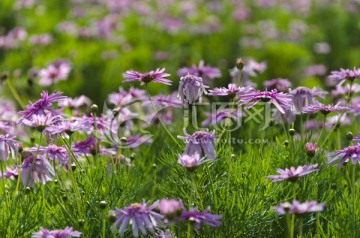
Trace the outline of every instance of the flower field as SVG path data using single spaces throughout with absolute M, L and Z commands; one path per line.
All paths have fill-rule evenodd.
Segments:
M 66 238 L 71 237 L 152 237 L 158 238 L 227 237 L 360 237 L 360 167 L 360 0 L 238 0 L 203 0 L 195 1 L 159 0 L 0 0 L 0 237 Z

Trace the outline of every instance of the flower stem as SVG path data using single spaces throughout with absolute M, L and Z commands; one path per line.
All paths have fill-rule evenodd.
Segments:
M 13 86 L 10 79 L 8 79 L 7 78 L 6 83 L 8 86 L 10 91 L 14 98 L 20 106 L 23 110 L 24 108 L 24 104 L 21 99 L 21 98 Z

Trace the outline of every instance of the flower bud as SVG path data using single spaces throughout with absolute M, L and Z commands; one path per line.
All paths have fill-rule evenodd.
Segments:
M 236 61 L 236 67 L 238 70 L 242 70 L 244 66 L 244 60 L 241 58 L 237 58 Z
M 290 129 L 289 130 L 289 134 L 292 136 L 294 136 L 296 131 L 294 131 L 296 130 L 292 128 Z
M 105 209 L 106 207 L 106 201 L 103 200 L 99 202 L 99 206 L 101 209 Z
M 311 158 L 315 156 L 315 153 L 317 148 L 316 144 L 312 143 L 306 143 L 305 147 L 306 153 L 310 158 L 311 156 Z
M 91 107 L 91 112 L 95 112 L 94 113 L 98 111 L 98 106 L 95 104 L 94 103 Z
M 352 132 L 347 132 L 346 134 L 346 138 L 350 141 L 352 141 L 354 137 L 353 136 Z

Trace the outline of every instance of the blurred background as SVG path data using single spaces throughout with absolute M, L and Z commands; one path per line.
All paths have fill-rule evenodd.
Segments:
M 164 66 L 174 84 L 170 87 L 160 84 L 149 85 L 152 93 L 169 93 L 177 88 L 179 78 L 177 74 L 178 68 L 199 65 L 200 60 L 204 60 L 205 64 L 221 69 L 221 77 L 211 81 L 209 87 L 226 86 L 231 80 L 230 70 L 234 67 L 236 58 L 242 57 L 247 61 L 251 59 L 268 64 L 266 70 L 253 79 L 259 84 L 266 80 L 277 78 L 287 78 L 293 83 L 293 87 L 300 85 L 311 87 L 321 84 L 324 88 L 326 79 L 331 71 L 360 65 L 360 0 L 214 0 L 63 0 L 0 0 L 0 73 L 6 73 L 24 100 L 38 98 L 41 90 L 60 90 L 73 97 L 83 94 L 91 98 L 93 102 L 102 105 L 111 91 L 118 91 L 119 85 L 128 88 L 135 84 L 122 84 L 122 73 L 130 69 L 144 73 Z M 39 71 L 59 60 L 66 60 L 72 68 L 66 79 L 50 85 L 39 85 Z M 2 89 L 4 95 L 10 93 Z

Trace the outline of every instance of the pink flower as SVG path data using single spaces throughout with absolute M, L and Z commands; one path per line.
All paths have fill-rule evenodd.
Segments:
M 341 82 L 341 83 L 345 80 L 354 81 L 355 79 L 360 77 L 360 69 L 356 69 L 355 66 L 353 70 L 347 69 L 345 69 L 341 68 L 340 71 L 332 71 L 331 74 L 328 78 L 336 82 Z
M 186 144 L 185 150 L 184 154 L 191 156 L 195 155 L 199 157 L 203 154 L 210 160 L 214 161 L 215 159 L 215 130 L 211 133 L 204 131 L 196 131 L 193 135 L 189 135 L 184 129 L 184 132 L 185 136 L 178 136 L 179 139 L 185 140 Z M 193 161 L 188 158 L 186 158 L 190 161 Z M 201 159 L 195 159 L 197 161 Z
M 170 74 L 165 73 L 165 68 L 159 69 L 158 67 L 155 71 L 151 71 L 143 74 L 132 70 L 126 71 L 122 76 L 126 79 L 122 82 L 127 82 L 140 81 L 140 85 L 144 85 L 153 82 L 163 83 L 164 84 L 169 85 L 173 84 L 171 80 L 166 79 L 166 77 L 170 76 Z
M 51 181 L 53 176 L 55 176 L 55 172 L 48 161 L 42 156 L 29 156 L 28 158 L 24 160 L 23 164 L 21 166 L 21 173 L 20 177 L 22 182 L 25 187 L 34 187 L 34 183 L 36 182 L 36 183 L 40 182 L 40 183 L 44 184 L 48 181 Z
M 329 112 L 342 111 L 350 110 L 350 108 L 341 106 L 339 106 L 340 102 L 338 104 L 334 105 L 327 105 L 327 106 L 317 101 L 314 101 L 314 104 L 308 106 L 304 108 L 303 107 L 303 112 L 308 113 L 315 113 L 319 111 L 324 115 L 331 113 Z
M 194 76 L 194 75 L 189 74 L 185 76 L 180 78 L 180 82 L 178 90 L 178 97 L 183 101 L 185 101 L 189 103 L 189 104 L 193 104 L 195 102 L 199 99 L 201 102 L 201 97 L 207 86 L 204 85 L 201 77 Z
M 73 228 L 71 227 L 67 227 L 63 230 L 49 230 L 42 228 L 38 232 L 34 232 L 32 235 L 33 238 L 65 238 L 76 237 L 80 237 L 82 233 L 77 231 L 73 231 Z
M 44 86 L 48 86 L 56 83 L 62 80 L 66 80 L 68 77 L 71 70 L 71 67 L 69 62 L 63 60 L 59 60 L 54 62 L 47 66 L 47 68 L 40 70 L 39 74 L 38 74 L 40 78 L 39 83 L 39 85 Z
M 289 94 L 285 93 L 279 92 L 275 89 L 274 90 L 268 91 L 267 90 L 262 92 L 258 90 L 255 90 L 251 92 L 243 94 L 244 95 L 239 95 L 238 98 L 240 100 L 240 104 L 245 104 L 250 103 L 245 107 L 248 109 L 252 107 L 260 101 L 265 102 L 269 102 L 275 105 L 278 110 L 283 114 L 285 114 L 285 109 L 291 108 L 292 104 L 293 96 Z
M 279 215 L 284 215 L 288 213 L 293 214 L 302 215 L 305 213 L 314 212 L 318 212 L 323 211 L 325 204 L 326 203 L 323 203 L 319 204 L 315 201 L 300 203 L 299 201 L 295 200 L 291 203 L 287 202 L 282 203 L 278 206 L 273 208 L 277 213 Z
M 277 173 L 278 171 L 279 175 L 274 175 L 266 176 L 266 178 L 268 178 L 272 180 L 272 182 L 277 182 L 281 181 L 288 180 L 292 182 L 296 181 L 298 178 L 304 176 L 313 172 L 317 171 L 317 169 L 315 169 L 317 166 L 317 164 L 313 164 L 315 165 L 300 166 L 295 169 L 295 167 L 291 167 L 290 169 L 284 169 L 286 170 L 281 169 L 277 169 Z

